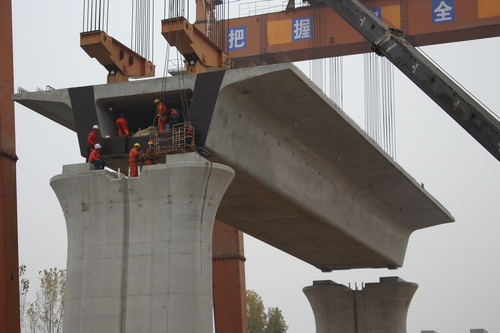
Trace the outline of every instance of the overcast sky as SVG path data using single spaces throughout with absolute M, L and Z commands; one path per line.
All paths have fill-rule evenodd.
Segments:
M 408 318 L 408 332 L 415 333 L 425 330 L 434 330 L 440 333 L 466 333 L 472 328 L 484 328 L 491 333 L 500 331 L 500 270 L 498 266 L 500 223 L 499 218 L 500 164 L 464 130 L 405 77 L 395 70 L 396 106 L 397 162 L 419 182 L 455 217 L 457 222 L 417 231 L 411 236 L 403 268 L 395 271 L 380 269 L 357 270 L 322 273 L 310 265 L 250 237 L 245 236 L 246 274 L 247 288 L 256 290 L 263 298 L 266 307 L 280 307 L 289 326 L 289 333 L 315 333 L 314 314 L 301 288 L 311 285 L 314 280 L 330 280 L 347 285 L 377 282 L 380 277 L 395 275 L 420 285 L 411 303 Z M 50 178 L 62 172 L 62 165 L 85 162 L 79 154 L 77 134 L 16 103 L 17 174 L 19 241 L 19 262 L 26 265 L 34 296 L 38 271 L 52 267 L 65 268 L 67 245 L 66 226 L 60 206 L 49 184 Z M 13 6 L 15 90 L 19 86 L 30 91 L 49 85 L 57 89 L 106 83 L 106 70 L 94 59 L 90 59 L 79 45 L 79 34 L 82 29 L 82 1 L 54 0 L 15 0 Z M 426 47 L 424 51 L 492 110 L 500 113 L 499 87 L 500 67 L 500 37 L 482 40 Z M 344 111 L 363 127 L 363 56 L 344 57 Z M 123 6 L 123 1 L 111 0 L 109 34 L 126 44 L 130 44 L 130 5 Z M 154 60 L 158 77 L 163 73 L 166 43 L 159 32 L 163 5 L 157 0 L 157 31 Z M 307 74 L 308 65 L 300 65 Z

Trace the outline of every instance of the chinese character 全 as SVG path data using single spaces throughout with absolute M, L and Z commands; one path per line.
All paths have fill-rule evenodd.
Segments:
M 435 22 L 449 21 L 453 21 L 452 12 L 453 7 L 449 6 L 444 2 L 446 1 L 441 1 L 439 5 L 434 11 L 436 14 Z

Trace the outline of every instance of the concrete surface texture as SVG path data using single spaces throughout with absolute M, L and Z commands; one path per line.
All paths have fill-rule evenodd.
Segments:
M 337 269 L 371 267 L 397 267 L 402 266 L 409 236 L 413 231 L 454 220 L 451 215 L 377 145 L 374 141 L 316 86 L 312 83 L 293 65 L 266 66 L 258 75 L 250 69 L 226 72 L 211 121 L 204 147 L 211 152 L 211 159 L 231 166 L 236 172 L 236 177 L 220 207 L 216 218 L 325 271 Z
M 214 219 L 219 203 L 234 175 L 234 171 L 229 167 L 205 160 L 195 153 L 168 156 L 166 164 L 144 167 L 140 177 L 128 179 L 106 170 L 89 171 L 89 164 L 65 166 L 63 173 L 52 178 L 50 183 L 59 200 L 67 222 L 68 238 L 68 253 L 64 332 L 70 333 L 127 332 L 156 332 L 174 333 L 211 332 L 213 327 L 212 312 L 212 263 L 211 244 Z
M 108 167 L 126 169 L 129 151 L 136 139 L 116 137 L 114 121 L 118 115 L 109 110 L 109 104 L 126 109 L 131 120 L 153 119 L 155 96 L 165 96 L 167 105 L 180 105 L 179 92 L 192 92 L 189 110 L 196 133 L 196 145 L 204 149 L 207 160 L 231 166 L 237 173 L 218 209 L 217 219 L 325 271 L 350 268 L 402 267 L 409 238 L 413 231 L 453 221 L 451 214 L 378 146 L 375 142 L 293 64 L 274 65 L 186 76 L 185 90 L 180 89 L 177 78 L 155 79 L 35 93 L 14 94 L 14 100 L 78 132 L 81 151 L 85 151 L 87 136 L 95 120 L 102 129 L 99 140 L 103 148 L 100 155 L 109 159 Z M 73 111 L 73 123 L 69 122 Z
M 312 306 L 316 325 L 316 333 L 406 333 L 406 324 L 408 309 L 412 298 L 419 285 L 413 283 L 409 283 L 397 277 L 380 278 L 380 283 L 367 283 L 362 290 L 353 289 L 329 280 L 321 281 L 314 281 L 312 285 L 302 289 Z

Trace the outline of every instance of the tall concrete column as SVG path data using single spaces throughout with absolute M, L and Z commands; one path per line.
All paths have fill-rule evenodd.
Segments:
M 117 174 L 106 171 L 89 171 L 89 164 L 64 166 L 62 174 L 51 178 L 51 185 L 58 197 L 66 219 L 68 234 L 68 253 L 64 332 L 79 333 L 98 333 L 155 332 L 174 333 L 211 332 L 213 327 L 212 310 L 212 262 L 211 245 L 213 225 L 218 205 L 234 176 L 234 171 L 226 166 L 209 162 L 195 153 L 168 156 L 166 164 L 145 167 L 138 178 L 117 178 Z
M 311 305 L 314 313 L 316 326 L 316 333 L 406 333 L 406 322 L 409 305 L 418 285 L 414 283 L 409 283 L 397 277 L 380 278 L 380 283 L 366 283 L 363 290 L 353 290 L 343 285 L 330 281 L 314 281 L 312 286 L 305 287 L 303 290 Z

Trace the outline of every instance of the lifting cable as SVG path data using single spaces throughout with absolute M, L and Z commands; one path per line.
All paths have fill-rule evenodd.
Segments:
M 179 70 L 177 77 L 178 81 L 179 91 L 181 103 L 181 110 L 183 118 L 185 122 L 190 121 L 190 118 L 188 110 L 188 104 L 185 85 L 185 72 L 181 70 L 181 59 L 177 56 L 175 60 L 176 62 L 176 66 Z M 183 17 L 185 10 L 184 0 L 168 0 L 164 0 L 164 19 Z M 163 100 L 166 90 L 166 86 L 168 74 L 168 66 L 170 63 L 170 56 L 171 46 L 167 43 L 165 58 L 165 63 L 160 96 L 159 100 L 163 102 Z M 180 32 L 178 29 L 176 32 L 175 38 L 177 45 L 180 45 Z
M 106 34 L 108 30 L 109 12 L 109 0 L 83 0 L 83 15 L 82 32 L 99 31 L 104 31 Z
M 154 48 L 154 24 L 152 18 L 154 18 L 154 0 L 132 0 L 131 45 L 134 51 L 143 57 L 153 62 Z
M 371 50 L 371 46 L 368 43 L 364 57 L 364 83 L 365 129 L 368 135 L 377 142 L 384 151 L 394 159 L 396 159 L 395 115 L 394 74 L 393 65 L 385 58 L 380 58 Z M 374 0 L 363 1 L 363 4 L 369 9 L 374 8 Z M 394 26 L 382 17 L 378 17 L 389 26 Z M 377 16 L 380 14 L 375 12 Z
M 326 34 L 326 25 L 322 23 L 326 21 L 324 8 L 320 6 L 311 6 L 309 9 L 309 16 L 313 18 L 314 31 L 320 32 L 312 37 L 314 38 L 310 42 L 311 56 L 319 59 L 309 60 L 309 67 L 310 79 L 324 92 L 329 91 L 329 96 L 342 110 L 343 106 L 343 61 L 342 57 L 333 57 L 325 60 L 324 54 L 317 51 L 323 49 L 324 45 L 324 41 Z

